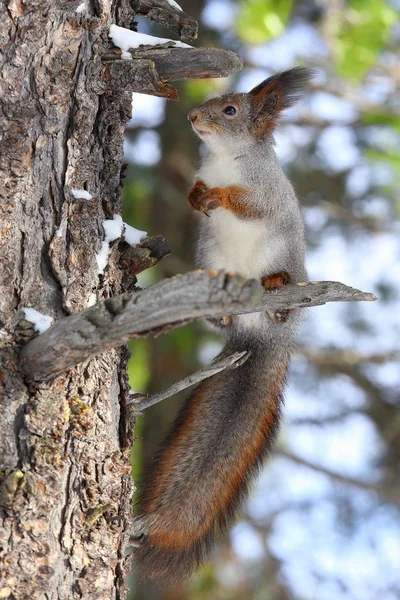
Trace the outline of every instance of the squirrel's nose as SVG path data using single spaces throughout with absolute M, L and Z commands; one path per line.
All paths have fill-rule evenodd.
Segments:
M 197 110 L 194 110 L 190 111 L 187 118 L 192 122 L 193 122 L 197 119 L 198 115 L 199 114 L 195 111 Z

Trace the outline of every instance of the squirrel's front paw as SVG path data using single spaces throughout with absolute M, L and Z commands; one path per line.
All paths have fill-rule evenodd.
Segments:
M 207 189 L 203 181 L 198 181 L 189 192 L 188 201 L 195 210 L 207 214 L 211 210 L 215 209 L 223 205 L 223 191 L 219 188 L 213 188 Z
M 207 188 L 206 184 L 201 180 L 197 180 L 189 192 L 188 197 L 188 201 L 191 206 L 196 210 L 200 210 L 199 206 L 199 202 L 204 193 L 206 192 Z

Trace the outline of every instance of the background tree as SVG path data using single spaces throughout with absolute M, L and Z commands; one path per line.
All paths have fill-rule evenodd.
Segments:
M 312 89 L 302 104 L 288 112 L 277 135 L 277 149 L 301 200 L 307 225 L 310 278 L 340 279 L 376 293 L 381 301 L 372 305 L 334 305 L 311 311 L 302 331 L 287 396 L 286 421 L 274 459 L 270 461 L 242 517 L 225 544 L 221 545 L 212 564 L 191 585 L 178 593 L 179 598 L 246 600 L 312 599 L 393 600 L 400 592 L 396 565 L 400 557 L 398 515 L 398 461 L 400 426 L 398 417 L 399 351 L 398 286 L 397 282 L 399 247 L 397 232 L 399 181 L 399 73 L 396 54 L 399 33 L 396 21 L 398 3 L 382 1 L 316 2 L 309 0 L 277 2 L 220 0 L 184 1 L 183 8 L 201 20 L 199 43 L 234 48 L 245 61 L 245 69 L 229 80 L 182 83 L 180 104 L 134 97 L 136 109 L 126 136 L 126 156 L 132 163 L 124 193 L 126 218 L 143 228 L 152 228 L 167 235 L 174 253 L 139 281 L 145 283 L 192 268 L 192 226 L 185 200 L 198 160 L 195 139 L 186 121 L 186 112 L 209 95 L 233 88 L 244 91 L 273 72 L 301 63 L 317 69 Z M 217 351 L 220 342 L 208 328 L 194 323 L 160 339 L 133 343 L 136 365 L 129 371 L 134 389 L 154 391 L 196 369 L 195 360 L 204 365 Z M 135 468 L 139 452 L 145 463 L 171 421 L 179 398 L 149 409 L 139 421 Z M 137 588 L 135 598 L 150 598 L 148 590 Z M 154 594 L 154 598 L 172 598 L 169 593 Z

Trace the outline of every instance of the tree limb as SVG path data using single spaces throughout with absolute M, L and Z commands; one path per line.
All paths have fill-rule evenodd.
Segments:
M 209 365 L 195 373 L 169 386 L 160 392 L 153 394 L 149 396 L 141 394 L 131 394 L 132 401 L 131 406 L 140 412 L 160 402 L 165 399 L 170 397 L 185 389 L 194 385 L 222 371 L 227 370 L 234 369 L 245 363 L 249 356 L 249 352 L 243 351 L 233 354 Z
M 131 246 L 126 243 L 120 243 L 121 253 L 119 263 L 124 272 L 124 280 L 129 278 L 128 285 L 130 285 L 130 279 L 136 281 L 136 275 L 160 262 L 162 259 L 171 254 L 171 250 L 165 237 L 160 234 L 145 238 L 139 245 Z M 133 289 L 124 286 L 126 292 Z
M 129 50 L 133 60 L 123 60 L 120 49 L 102 55 L 103 66 L 100 81 L 96 83 L 97 89 L 119 92 L 123 90 L 165 97 L 172 100 L 178 100 L 178 91 L 167 82 L 180 80 L 206 78 L 219 78 L 224 77 L 243 68 L 243 62 L 237 54 L 232 51 L 218 48 L 187 48 L 173 47 L 173 41 L 155 46 L 143 46 Z
M 243 62 L 239 56 L 233 51 L 217 48 L 191 48 L 144 46 L 130 51 L 134 59 L 141 58 L 149 59 L 154 62 L 156 70 L 164 81 L 171 81 L 202 78 L 216 78 L 224 77 L 243 68 Z M 125 61 L 131 63 L 137 61 Z
M 160 78 L 153 61 L 144 59 L 133 61 L 129 61 L 119 60 L 121 55 L 114 55 L 107 58 L 111 59 L 104 63 L 101 75 L 101 81 L 96 83 L 101 89 L 108 90 L 116 93 L 122 90 L 142 93 L 177 101 L 179 98 L 177 90 Z
M 337 301 L 369 301 L 377 299 L 373 294 L 364 293 L 337 282 L 313 282 L 287 285 L 280 289 L 266 292 L 256 280 L 248 280 L 238 275 L 217 271 L 195 271 L 167 279 L 139 292 L 119 295 L 97 304 L 79 313 L 60 320 L 52 327 L 29 342 L 22 350 L 20 357 L 24 374 L 30 381 L 41 381 L 50 379 L 109 348 L 120 346 L 133 338 L 159 334 L 198 318 L 209 318 L 263 311 L 273 311 L 314 306 Z
M 336 349 L 318 348 L 312 349 L 301 347 L 296 350 L 296 355 L 303 357 L 316 366 L 326 366 L 330 368 L 332 365 L 339 366 L 352 366 L 362 364 L 375 364 L 380 365 L 390 361 L 395 361 L 399 359 L 399 351 L 394 350 L 369 354 L 364 354 L 351 349 Z

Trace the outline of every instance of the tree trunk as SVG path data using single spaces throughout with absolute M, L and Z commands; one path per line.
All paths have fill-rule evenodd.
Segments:
M 93 3 L 82 12 L 75 12 L 79 2 L 34 1 L 27 3 L 11 0 L 1 13 L 2 73 L 1 232 L 1 309 L 3 332 L 0 373 L 2 384 L 0 436 L 2 486 L 1 491 L 2 517 L 1 540 L 2 576 L 0 591 L 1 598 L 92 599 L 124 597 L 124 548 L 128 529 L 132 488 L 126 431 L 128 419 L 125 404 L 127 350 L 113 349 L 77 367 L 48 384 L 26 385 L 18 368 L 18 349 L 34 333 L 31 325 L 22 319 L 21 309 L 30 306 L 55 319 L 81 310 L 96 300 L 122 291 L 122 270 L 118 269 L 119 249 L 113 247 L 105 276 L 99 275 L 96 257 L 103 239 L 102 222 L 122 209 L 119 194 L 123 128 L 131 112 L 131 92 L 112 94 L 100 89 L 103 47 L 109 47 L 108 28 L 116 3 Z M 134 15 L 128 6 L 122 6 L 120 25 L 129 25 Z M 93 198 L 75 198 L 72 189 L 86 189 Z

